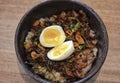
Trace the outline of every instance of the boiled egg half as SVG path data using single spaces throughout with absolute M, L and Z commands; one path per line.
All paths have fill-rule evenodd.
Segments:
M 57 46 L 61 44 L 65 41 L 66 37 L 64 32 L 61 26 L 55 25 L 51 25 L 53 26 L 49 26 L 44 29 L 41 33 L 40 37 L 39 38 L 41 45 L 43 45 L 45 47 L 53 47 Z
M 74 51 L 74 48 L 73 41 L 67 41 L 62 44 L 50 50 L 47 54 L 47 56 L 50 60 L 59 61 L 63 60 L 70 56 Z

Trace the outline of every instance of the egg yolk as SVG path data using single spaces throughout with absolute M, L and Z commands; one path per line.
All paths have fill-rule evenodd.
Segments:
M 67 43 L 66 45 L 57 47 L 55 48 L 53 54 L 54 56 L 58 56 L 62 54 L 66 54 L 64 53 L 66 52 L 69 45 Z
M 60 38 L 61 34 L 59 30 L 51 28 L 52 29 L 47 29 L 44 33 L 43 35 L 44 39 L 44 44 L 52 44 L 59 45 L 61 43 Z

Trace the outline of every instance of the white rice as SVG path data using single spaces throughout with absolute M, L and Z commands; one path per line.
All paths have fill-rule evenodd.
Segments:
M 31 39 L 34 35 L 34 33 L 32 32 L 28 32 L 27 37 L 26 35 L 25 42 L 28 43 L 32 43 L 31 40 Z
M 61 73 L 54 71 L 56 70 L 52 70 L 52 72 L 46 71 L 48 70 L 44 67 L 39 66 L 39 72 L 42 72 L 40 73 L 45 75 L 43 76 L 47 79 L 52 79 L 54 81 L 59 81 L 60 83 L 64 83 L 66 81 L 64 77 L 59 74 Z
M 94 61 L 97 55 L 98 49 L 97 48 L 93 48 L 93 51 L 94 57 L 91 58 L 87 63 L 88 63 L 87 67 L 83 68 L 82 71 L 85 75 L 90 69 L 91 69 L 93 61 Z
M 92 37 L 96 36 L 95 35 L 95 32 L 92 30 L 90 30 L 90 34 L 88 34 Z

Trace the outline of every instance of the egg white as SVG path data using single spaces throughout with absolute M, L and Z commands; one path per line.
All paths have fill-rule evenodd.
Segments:
M 47 54 L 47 56 L 50 60 L 59 61 L 63 60 L 70 56 L 74 51 L 75 49 L 74 48 L 73 41 L 67 41 L 57 47 L 54 48 L 50 50 Z M 63 53 L 62 53 L 59 55 L 56 56 L 52 53 L 54 53 L 56 48 L 62 47 L 66 45 L 68 45 L 68 47 L 67 47 L 65 52 L 63 49 Z
M 53 47 L 57 46 L 59 45 L 58 44 L 62 44 L 65 40 L 66 38 L 65 34 L 61 26 L 55 25 L 51 25 L 53 26 L 49 26 L 44 29 L 41 33 L 39 39 L 39 40 L 42 46 L 43 45 L 45 47 Z M 61 34 L 59 40 L 60 38 L 60 41 L 57 45 L 55 44 L 48 43 L 44 43 L 45 41 L 44 37 L 43 36 L 44 32 L 49 29 L 51 28 L 51 29 L 55 29 L 59 31 L 60 33 Z

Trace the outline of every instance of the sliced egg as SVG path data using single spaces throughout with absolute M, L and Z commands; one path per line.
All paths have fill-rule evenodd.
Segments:
M 64 32 L 61 26 L 55 25 L 51 25 L 53 26 L 49 26 L 44 29 L 41 34 L 39 39 L 42 46 L 43 45 L 45 47 L 54 47 L 59 45 L 63 43 L 64 42 L 66 37 Z
M 74 51 L 74 48 L 73 41 L 67 41 L 62 44 L 50 50 L 47 54 L 47 56 L 50 60 L 59 61 L 63 60 L 70 56 Z

